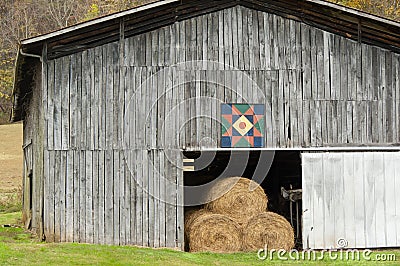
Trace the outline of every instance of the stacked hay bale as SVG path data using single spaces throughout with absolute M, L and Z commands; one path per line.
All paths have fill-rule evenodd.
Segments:
M 267 207 L 268 199 L 264 191 L 258 184 L 251 180 L 239 177 L 230 177 L 217 182 L 212 188 L 208 196 L 212 200 L 202 209 L 188 212 L 185 217 L 185 236 L 188 243 L 189 251 L 194 252 L 202 251 L 223 252 L 227 252 L 250 251 L 257 250 L 266 246 L 270 249 L 283 249 L 290 250 L 294 245 L 294 236 L 293 229 L 286 219 L 275 213 L 267 212 Z

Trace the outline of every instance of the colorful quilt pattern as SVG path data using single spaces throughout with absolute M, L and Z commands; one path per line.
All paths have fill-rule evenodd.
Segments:
M 225 148 L 264 147 L 264 117 L 265 109 L 263 104 L 239 104 L 233 103 L 231 104 L 222 104 L 221 107 L 222 132 L 221 147 Z

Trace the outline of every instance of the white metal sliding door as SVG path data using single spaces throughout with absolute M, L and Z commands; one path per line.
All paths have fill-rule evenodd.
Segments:
M 353 248 L 400 247 L 400 152 L 338 152 L 322 153 L 302 153 L 303 217 L 303 248 L 322 249 L 344 247 Z

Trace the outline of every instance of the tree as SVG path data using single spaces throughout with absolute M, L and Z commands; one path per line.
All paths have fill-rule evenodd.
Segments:
M 396 0 L 383 0 L 385 1 L 379 0 L 330 0 L 333 2 L 353 8 L 361 10 L 369 13 L 388 18 L 394 20 L 400 21 L 400 1 Z

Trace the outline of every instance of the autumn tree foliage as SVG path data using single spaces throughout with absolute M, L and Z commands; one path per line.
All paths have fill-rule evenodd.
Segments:
M 350 7 L 352 8 L 361 10 L 369 13 L 388 18 L 394 20 L 400 21 L 400 0 L 329 0 L 332 2 Z

